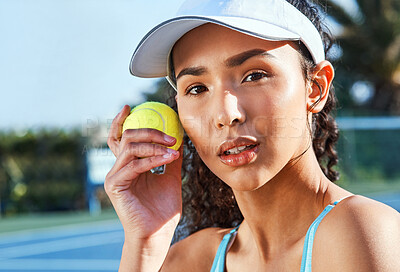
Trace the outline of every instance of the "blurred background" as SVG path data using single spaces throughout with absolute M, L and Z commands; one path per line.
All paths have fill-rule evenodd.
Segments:
M 147 100 L 164 101 L 163 92 L 169 85 L 163 80 L 134 78 L 129 74 L 128 65 L 134 49 L 145 33 L 158 23 L 174 14 L 183 0 L 157 1 L 113 0 L 0 0 L 0 94 L 0 271 L 117 271 L 123 240 L 122 228 L 103 190 L 104 177 L 113 164 L 114 158 L 106 145 L 108 130 L 113 118 L 126 103 L 133 106 Z M 341 174 L 340 185 L 357 194 L 369 196 L 400 210 L 400 2 L 396 0 L 327 0 L 324 10 L 327 23 L 337 40 L 332 56 L 336 70 L 335 88 L 339 101 L 337 119 L 341 133 L 338 149 L 340 160 L 338 168 Z

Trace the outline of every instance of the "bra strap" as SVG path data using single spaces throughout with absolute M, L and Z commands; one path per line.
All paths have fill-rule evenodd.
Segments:
M 325 216 L 341 201 L 350 196 L 347 196 L 335 202 L 332 204 L 328 204 L 323 211 L 315 220 L 311 225 L 307 232 L 304 244 L 302 256 L 301 268 L 300 272 L 307 272 L 311 271 L 312 257 L 312 249 L 316 231 L 320 223 Z
M 232 229 L 229 233 L 224 236 L 219 246 L 211 269 L 210 272 L 224 272 L 225 268 L 225 264 L 226 254 L 233 242 L 236 236 L 239 226 L 235 227 L 237 228 Z

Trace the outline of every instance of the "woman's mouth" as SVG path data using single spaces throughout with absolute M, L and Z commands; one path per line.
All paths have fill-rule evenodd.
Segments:
M 242 152 L 243 151 L 248 150 L 254 147 L 256 145 L 247 145 L 245 146 L 235 147 L 225 151 L 223 154 L 228 155 L 232 154 L 236 155 Z
M 225 164 L 229 166 L 236 167 L 248 164 L 255 160 L 256 157 L 259 150 L 259 144 L 250 144 L 252 145 L 247 145 L 236 147 L 234 147 L 223 152 L 223 153 L 219 155 L 221 161 Z

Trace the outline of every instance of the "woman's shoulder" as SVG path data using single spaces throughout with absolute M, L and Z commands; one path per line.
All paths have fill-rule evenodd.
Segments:
M 337 207 L 332 210 L 332 217 L 327 217 L 327 221 L 332 221 L 330 225 L 336 225 L 338 229 L 349 230 L 350 226 L 358 230 L 362 230 L 372 232 L 377 232 L 378 230 L 393 231 L 400 231 L 400 214 L 393 208 L 385 204 L 369 198 L 359 195 L 353 195 L 348 197 L 337 204 Z
M 194 233 L 182 240 L 174 244 L 170 249 L 161 271 L 206 271 L 210 270 L 219 245 L 223 238 L 231 229 L 215 228 L 206 228 Z
M 344 267 L 348 267 L 349 271 L 395 271 L 391 269 L 400 267 L 400 261 L 398 257 L 400 254 L 400 250 L 398 246 L 400 243 L 400 214 L 392 208 L 380 202 L 358 195 L 354 195 L 339 202 L 336 206 L 326 217 L 321 223 L 315 238 L 313 261 L 313 266 L 320 266 L 315 271 L 337 271 L 337 268 L 342 267 L 342 271 L 348 271 Z M 324 262 L 319 262 L 320 259 L 328 260 Z

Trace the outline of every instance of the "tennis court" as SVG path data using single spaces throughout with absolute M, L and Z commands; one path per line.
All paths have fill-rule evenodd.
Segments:
M 46 228 L 35 230 L 25 230 L 0 234 L 0 271 L 99 271 L 117 271 L 124 238 L 122 227 L 117 219 L 103 221 Z
M 34 230 L 29 230 L 11 231 L 0 234 L 0 271 L 17 271 L 21 272 L 36 271 L 117 271 L 118 269 L 124 237 L 123 229 L 118 219 L 109 219 L 100 221 L 70 224 L 70 225 L 41 228 Z M 400 211 L 400 193 L 386 193 L 369 195 L 371 197 L 387 204 Z

